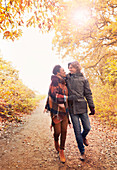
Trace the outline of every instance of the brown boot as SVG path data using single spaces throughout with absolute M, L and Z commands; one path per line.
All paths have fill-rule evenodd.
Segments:
M 60 161 L 63 163 L 65 163 L 66 159 L 65 160 L 64 150 L 62 149 L 60 149 L 59 153 Z
M 59 153 L 60 147 L 58 141 L 54 141 L 55 147 L 55 148 Z
M 85 138 L 83 138 L 83 142 L 85 146 L 88 146 L 89 144 L 87 139 Z

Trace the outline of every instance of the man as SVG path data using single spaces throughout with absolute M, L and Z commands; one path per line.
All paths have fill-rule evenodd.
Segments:
M 91 127 L 90 126 L 89 118 L 87 112 L 87 102 L 91 111 L 90 115 L 94 115 L 95 113 L 95 108 L 92 97 L 92 93 L 90 89 L 88 80 L 85 78 L 81 72 L 81 68 L 80 64 L 76 61 L 73 62 L 68 64 L 68 67 L 70 72 L 67 76 L 66 80 L 68 89 L 68 105 L 71 118 L 73 125 L 75 135 L 79 150 L 81 154 L 80 158 L 83 162 L 85 159 L 85 149 L 84 145 L 88 146 L 89 144 L 87 139 L 86 138 L 86 137 L 89 132 Z M 83 127 L 83 131 L 81 133 L 81 130 L 80 119 Z

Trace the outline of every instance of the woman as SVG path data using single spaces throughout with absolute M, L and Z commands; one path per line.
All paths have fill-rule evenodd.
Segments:
M 65 159 L 64 151 L 65 147 L 65 143 L 67 131 L 68 121 L 69 123 L 68 112 L 68 106 L 67 102 L 68 92 L 64 78 L 66 75 L 64 70 L 60 65 L 56 65 L 53 70 L 53 74 L 54 74 L 51 78 L 51 83 L 49 88 L 48 99 L 45 108 L 44 112 L 48 111 L 49 110 L 51 114 L 52 121 L 52 125 L 54 128 L 54 139 L 55 149 L 59 152 L 60 160 L 61 162 L 65 163 L 66 160 Z M 60 146 L 59 143 L 59 135 L 60 137 Z
M 85 78 L 81 72 L 81 68 L 80 64 L 76 61 L 73 62 L 68 64 L 68 67 L 70 72 L 67 76 L 66 80 L 69 94 L 68 97 L 68 101 L 69 111 L 73 125 L 75 135 L 79 150 L 81 154 L 80 160 L 81 159 L 83 162 L 85 159 L 85 150 L 84 143 L 87 147 L 88 145 L 88 141 L 86 138 L 86 137 L 89 132 L 91 127 L 90 126 L 89 118 L 87 112 L 87 101 L 92 115 L 96 114 L 95 113 L 94 105 L 92 97 L 92 93 L 90 89 L 88 80 Z M 81 133 L 81 128 L 80 121 L 79 121 L 80 119 L 83 127 L 83 131 Z

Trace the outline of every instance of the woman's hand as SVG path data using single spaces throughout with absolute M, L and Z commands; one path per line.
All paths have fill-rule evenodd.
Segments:
M 47 113 L 49 111 L 46 109 L 44 109 L 43 113 Z
M 50 128 L 51 132 L 52 131 L 52 127 L 53 127 L 51 123 Z
M 72 124 L 69 124 L 69 128 L 73 128 Z

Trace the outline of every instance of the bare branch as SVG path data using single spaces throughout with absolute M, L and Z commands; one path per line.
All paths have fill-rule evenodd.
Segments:
M 113 45 L 117 43 L 117 40 L 110 43 L 106 44 L 102 44 L 108 46 Z
M 107 55 L 109 54 L 107 54 L 103 56 L 93 65 L 85 68 L 87 69 L 96 67 L 99 62 Z

